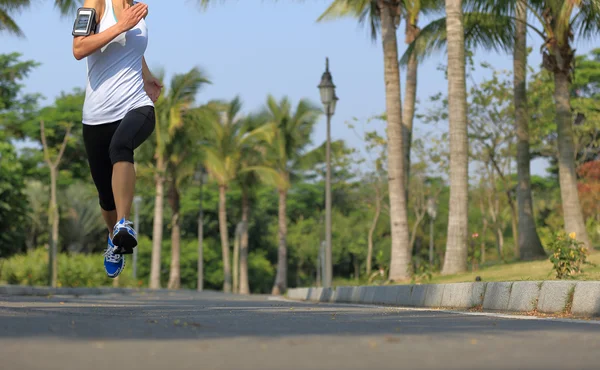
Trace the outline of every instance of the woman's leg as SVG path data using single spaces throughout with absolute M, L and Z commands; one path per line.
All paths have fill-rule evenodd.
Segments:
M 117 211 L 115 217 L 115 222 L 113 226 L 120 220 L 124 218 L 129 220 L 132 203 L 135 191 L 136 173 L 135 174 L 134 164 L 126 161 L 114 163 L 112 175 L 112 187 Z
M 112 239 L 113 235 L 113 232 L 114 226 L 117 222 L 118 221 L 116 209 L 111 211 L 107 211 L 101 208 L 101 213 L 107 227 L 109 234 Z
M 112 242 L 112 232 L 117 220 L 116 206 L 114 200 L 111 183 L 112 173 L 112 164 L 109 154 L 109 147 L 115 132 L 119 125 L 119 122 L 94 126 L 83 125 L 83 137 L 91 173 L 94 182 L 98 192 L 99 200 L 101 211 L 109 232 L 107 251 L 104 258 L 104 265 L 107 275 L 112 278 L 118 277 L 125 265 L 124 256 L 113 254 L 114 246 Z
M 120 248 L 118 252 L 128 254 L 133 253 L 133 249 L 137 244 L 136 234 L 128 221 L 135 191 L 136 176 L 134 165 L 134 150 L 142 144 L 153 132 L 155 125 L 154 107 L 146 106 L 131 111 L 124 117 L 114 135 L 110 145 L 110 159 L 113 164 L 112 179 L 112 188 L 114 195 L 118 221 L 115 230 L 114 243 Z
M 113 169 L 109 154 L 109 147 L 115 132 L 119 126 L 119 122 L 99 125 L 83 125 L 83 137 L 86 150 L 92 178 L 98 192 L 100 206 L 103 218 L 112 238 L 112 231 L 117 221 L 116 207 L 112 187 L 111 181 Z

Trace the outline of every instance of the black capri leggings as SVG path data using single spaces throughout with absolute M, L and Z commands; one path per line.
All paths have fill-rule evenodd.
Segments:
M 134 163 L 134 150 L 142 144 L 152 133 L 155 127 L 155 112 L 153 106 L 145 106 L 129 111 L 122 120 L 112 123 L 97 125 L 83 125 L 83 137 L 92 177 L 99 195 L 99 202 L 102 209 L 106 211 L 112 211 L 116 209 L 112 188 L 112 173 L 113 165 L 118 162 L 127 162 Z

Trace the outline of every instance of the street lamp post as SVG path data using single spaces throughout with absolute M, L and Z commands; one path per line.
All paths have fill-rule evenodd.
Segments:
M 140 196 L 135 196 L 134 199 L 134 225 L 135 229 L 138 233 L 139 235 L 139 206 L 142 200 Z M 140 248 L 134 248 L 133 253 L 133 269 L 132 273 L 134 281 L 136 278 L 137 280 L 137 269 L 138 253 L 138 249 Z
M 326 70 L 323 74 L 319 87 L 322 102 L 324 106 L 327 119 L 326 161 L 327 170 L 326 175 L 326 236 L 325 259 L 325 273 L 323 277 L 323 286 L 326 288 L 331 287 L 332 279 L 332 231 L 331 208 L 331 117 L 334 115 L 338 98 L 335 91 L 335 86 L 333 82 L 332 76 L 329 70 L 329 59 L 326 57 Z
M 430 234 L 429 257 L 429 261 L 430 265 L 433 265 L 434 255 L 434 222 L 437 215 L 437 204 L 435 198 L 429 198 L 427 204 L 427 212 L 430 218 Z

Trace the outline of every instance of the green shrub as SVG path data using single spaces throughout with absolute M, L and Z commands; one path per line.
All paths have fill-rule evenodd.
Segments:
M 431 280 L 433 275 L 433 267 L 428 261 L 423 258 L 417 257 L 412 257 L 412 264 L 411 284 L 427 282 Z
M 0 280 L 12 285 L 47 285 L 49 273 L 48 272 L 48 253 L 45 249 L 41 248 L 25 254 L 15 255 L 1 261 Z
M 274 283 L 275 277 L 275 268 L 267 258 L 267 251 L 263 250 L 257 250 L 249 253 L 248 260 L 248 267 L 249 283 L 251 292 L 255 294 L 263 294 L 270 293 Z
M 554 271 L 556 272 L 556 277 L 559 279 L 571 278 L 575 274 L 583 273 L 582 266 L 585 264 L 590 264 L 587 260 L 588 250 L 584 247 L 583 243 L 576 240 L 576 233 L 571 233 L 567 236 L 565 232 L 558 232 L 549 245 L 549 248 L 551 252 L 550 260 L 553 264 Z
M 67 253 L 58 255 L 58 279 L 57 286 L 62 287 L 87 287 L 112 286 L 115 281 L 106 276 L 103 265 L 103 257 L 101 253 L 92 254 Z M 44 286 L 48 284 L 48 251 L 43 247 L 24 254 L 16 255 L 0 261 L 0 281 L 16 285 Z M 119 276 L 118 286 L 123 287 L 140 287 L 147 286 L 149 280 L 152 249 L 152 241 L 147 237 L 142 235 L 139 239 L 138 252 L 137 281 L 132 278 L 133 266 L 133 255 L 127 255 L 125 271 Z M 269 293 L 274 281 L 275 271 L 264 250 L 250 251 L 248 259 L 250 288 L 253 293 Z M 223 265 L 221 255 L 221 247 L 219 241 L 213 238 L 205 238 L 204 243 L 204 289 L 217 290 L 223 289 Z M 198 253 L 196 239 L 181 239 L 180 273 L 182 288 L 197 289 L 197 265 Z M 166 288 L 169 278 L 171 255 L 171 245 L 170 240 L 164 240 L 162 244 L 161 257 L 161 286 Z
M 58 260 L 58 276 L 57 287 L 87 287 L 112 286 L 114 281 L 106 276 L 103 265 L 103 254 L 60 254 Z M 16 255 L 1 261 L 0 280 L 13 285 L 44 286 L 48 284 L 48 251 L 43 247 L 24 254 Z M 119 277 L 119 286 L 124 287 L 140 286 L 132 278 L 132 271 L 131 266 L 127 266 L 125 270 Z M 131 265 L 132 257 L 127 256 L 127 263 Z

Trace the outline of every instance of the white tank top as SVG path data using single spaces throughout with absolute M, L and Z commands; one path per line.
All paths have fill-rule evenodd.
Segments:
M 97 125 L 121 120 L 129 111 L 144 106 L 154 106 L 144 89 L 142 74 L 142 59 L 148 43 L 148 37 L 147 26 L 143 18 L 134 28 L 118 36 L 106 45 L 87 57 L 87 78 L 86 95 L 83 110 L 83 123 L 89 125 Z M 97 29 L 98 34 L 117 23 L 116 17 L 111 0 L 105 0 L 105 10 Z

